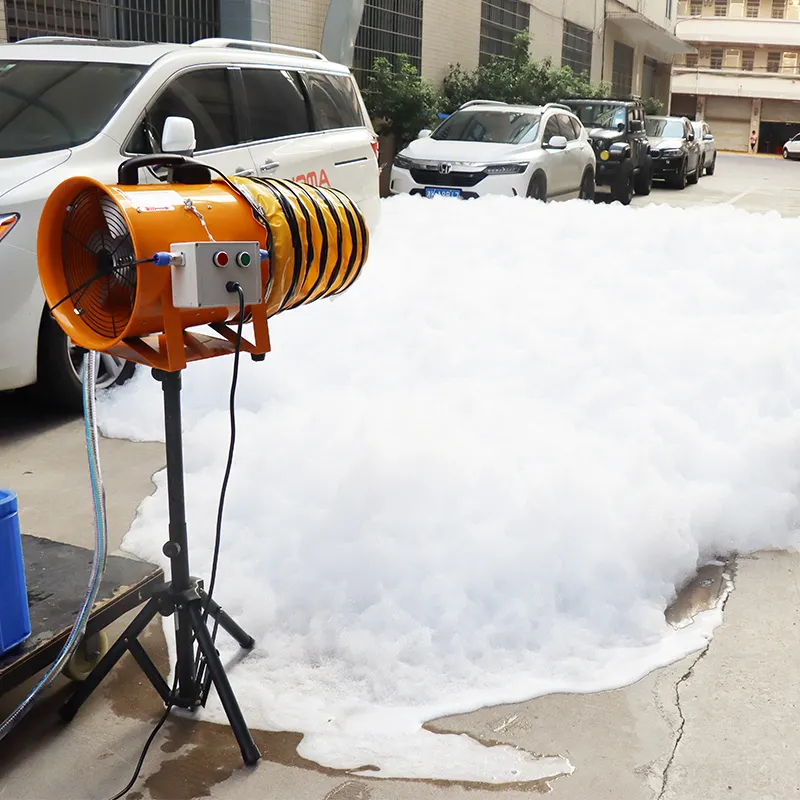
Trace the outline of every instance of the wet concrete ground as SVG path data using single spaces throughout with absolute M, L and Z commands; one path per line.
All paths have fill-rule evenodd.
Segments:
M 800 630 L 797 623 L 800 600 L 800 556 L 786 553 L 759 553 L 723 566 L 705 568 L 665 614 L 674 625 L 714 602 L 726 585 L 724 572 L 734 575 L 735 588 L 726 600 L 725 620 L 709 647 L 624 689 L 588 695 L 554 695 L 511 706 L 495 707 L 429 723 L 430 730 L 465 733 L 485 743 L 505 743 L 544 755 L 565 755 L 576 769 L 572 775 L 546 783 L 499 787 L 358 778 L 307 762 L 295 752 L 301 737 L 295 733 L 253 732 L 264 758 L 255 768 L 244 768 L 229 728 L 172 716 L 153 746 L 140 779 L 128 799 L 178 800 L 193 798 L 296 800 L 455 800 L 499 797 L 516 800 L 547 794 L 555 800 L 718 800 L 785 800 L 800 793 L 800 727 L 796 723 L 800 692 L 796 663 L 800 663 Z M 163 706 L 130 657 L 126 657 L 70 725 L 59 722 L 55 711 L 70 690 L 66 681 L 58 680 L 48 696 L 0 746 L 0 800 L 103 800 L 126 785 L 145 740 Z M 0 483 L 19 492 L 25 532 L 90 547 L 92 527 L 81 422 L 32 410 L 26 398 L 0 398 Z M 757 202 L 762 211 L 779 204 L 782 214 L 800 212 L 800 165 L 765 159 L 722 156 L 715 176 L 681 193 L 656 190 L 646 202 Z M 118 546 L 142 498 L 152 490 L 150 475 L 163 466 L 162 445 L 102 441 L 103 471 L 107 489 L 112 550 Z M 159 667 L 166 667 L 166 647 L 159 623 L 149 627 L 143 642 Z M 11 711 L 27 687 L 0 699 L 0 717 Z M 737 200 L 745 184 L 757 188 Z

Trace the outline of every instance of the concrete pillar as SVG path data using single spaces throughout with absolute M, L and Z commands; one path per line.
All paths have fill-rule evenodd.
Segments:
M 700 96 L 698 95 L 696 99 L 696 120 L 701 121 L 705 119 L 706 108 L 706 104 L 707 98 L 704 96 Z
M 0 2 L 0 42 L 7 42 L 7 27 L 5 9 L 5 3 Z
M 752 104 L 750 129 L 748 132 L 748 152 L 750 152 L 749 138 L 752 131 L 755 131 L 757 139 L 755 151 L 757 154 L 758 150 L 758 140 L 760 137 L 760 127 L 762 107 L 762 99 L 753 99 Z
M 321 51 L 328 59 L 352 67 L 356 40 L 363 14 L 365 0 L 330 0 L 322 35 Z
M 270 11 L 270 0 L 220 0 L 220 31 L 222 37 L 250 40 L 263 41 L 267 42 L 271 40 Z

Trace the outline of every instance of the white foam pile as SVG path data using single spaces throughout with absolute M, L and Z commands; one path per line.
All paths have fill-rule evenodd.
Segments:
M 800 441 L 800 222 L 720 206 L 688 209 L 490 199 L 466 203 L 402 198 L 386 201 L 367 270 L 348 294 L 276 317 L 271 324 L 273 352 L 262 365 L 243 360 L 238 399 L 239 442 L 228 500 L 216 599 L 257 638 L 258 647 L 229 672 L 251 726 L 303 732 L 301 755 L 330 767 L 367 770 L 366 774 L 500 782 L 529 780 L 572 770 L 568 762 L 423 731 L 421 723 L 438 716 L 555 692 L 585 692 L 624 685 L 704 645 L 722 616 L 718 608 L 675 630 L 665 622 L 664 609 L 699 565 L 718 555 L 797 543 Z M 191 365 L 184 377 L 186 487 L 194 574 L 209 576 L 217 498 L 227 451 L 227 399 L 232 359 Z M 163 437 L 160 388 L 143 369 L 130 384 L 107 395 L 101 405 L 102 428 L 110 436 L 158 440 Z M 167 516 L 164 475 L 158 474 L 156 494 L 144 500 L 124 547 L 162 565 Z M 226 659 L 237 650 L 225 635 L 219 636 Z M 215 698 L 207 713 L 224 720 Z

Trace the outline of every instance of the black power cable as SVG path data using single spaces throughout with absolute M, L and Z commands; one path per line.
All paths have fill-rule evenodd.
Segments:
M 230 425 L 230 435 L 227 462 L 219 499 L 213 558 L 206 603 L 203 616 L 203 624 L 206 624 L 215 584 L 220 550 L 223 513 L 228 484 L 232 467 L 236 440 L 235 398 L 238 378 L 244 320 L 244 293 L 240 284 L 232 281 L 226 285 L 227 290 L 238 295 L 239 310 L 232 377 L 229 399 Z M 177 669 L 169 701 L 164 712 L 151 732 L 143 747 L 134 772 L 128 784 L 109 800 L 119 800 L 130 791 L 138 778 L 148 751 L 158 733 L 166 722 L 173 707 L 178 683 Z M 215 624 L 214 637 L 218 630 Z
M 203 617 L 204 625 L 208 617 L 215 585 L 221 540 L 222 523 L 225 499 L 233 461 L 236 439 L 235 397 L 238 380 L 239 366 L 243 331 L 245 303 L 243 289 L 239 283 L 229 281 L 226 285 L 227 291 L 238 294 L 239 310 L 237 332 L 234 353 L 234 359 L 229 400 L 230 432 L 228 457 L 219 499 L 214 550 L 206 604 Z

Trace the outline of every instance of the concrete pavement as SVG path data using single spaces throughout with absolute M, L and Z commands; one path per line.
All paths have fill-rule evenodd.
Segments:
M 800 556 L 786 553 L 761 553 L 735 561 L 735 586 L 726 603 L 724 622 L 709 647 L 624 689 L 588 695 L 557 695 L 430 722 L 431 730 L 465 733 L 485 743 L 508 743 L 538 754 L 567 756 L 575 768 L 574 774 L 548 783 L 498 787 L 357 778 L 306 762 L 296 754 L 297 733 L 254 733 L 265 758 L 255 769 L 242 768 L 237 748 L 227 727 L 171 718 L 153 746 L 140 779 L 128 798 L 170 800 L 194 798 L 296 800 L 457 800 L 498 797 L 520 800 L 546 793 L 555 800 L 718 800 L 785 800 L 800 793 L 800 727 L 795 723 L 800 694 L 796 664 L 800 663 Z M 69 688 L 62 679 L 15 733 L 0 745 L 0 800 L 102 800 L 126 784 L 142 746 L 162 708 L 150 686 L 127 656 L 69 727 L 57 722 L 55 710 Z M 85 546 L 91 544 L 91 512 L 81 422 L 32 410 L 25 398 L 0 398 L 0 483 L 19 492 L 24 531 Z M 674 204 L 729 202 L 753 210 L 800 214 L 800 164 L 737 156 L 720 156 L 717 174 L 682 192 L 658 189 L 634 203 L 668 202 Z M 103 440 L 102 465 L 107 487 L 112 550 L 118 546 L 142 498 L 152 490 L 150 475 L 163 466 L 162 445 Z M 721 585 L 721 570 L 706 570 L 667 612 L 670 620 L 714 600 Z M 166 664 L 166 647 L 159 623 L 148 628 L 145 645 L 158 664 Z M 0 698 L 0 716 L 10 712 L 21 692 Z

